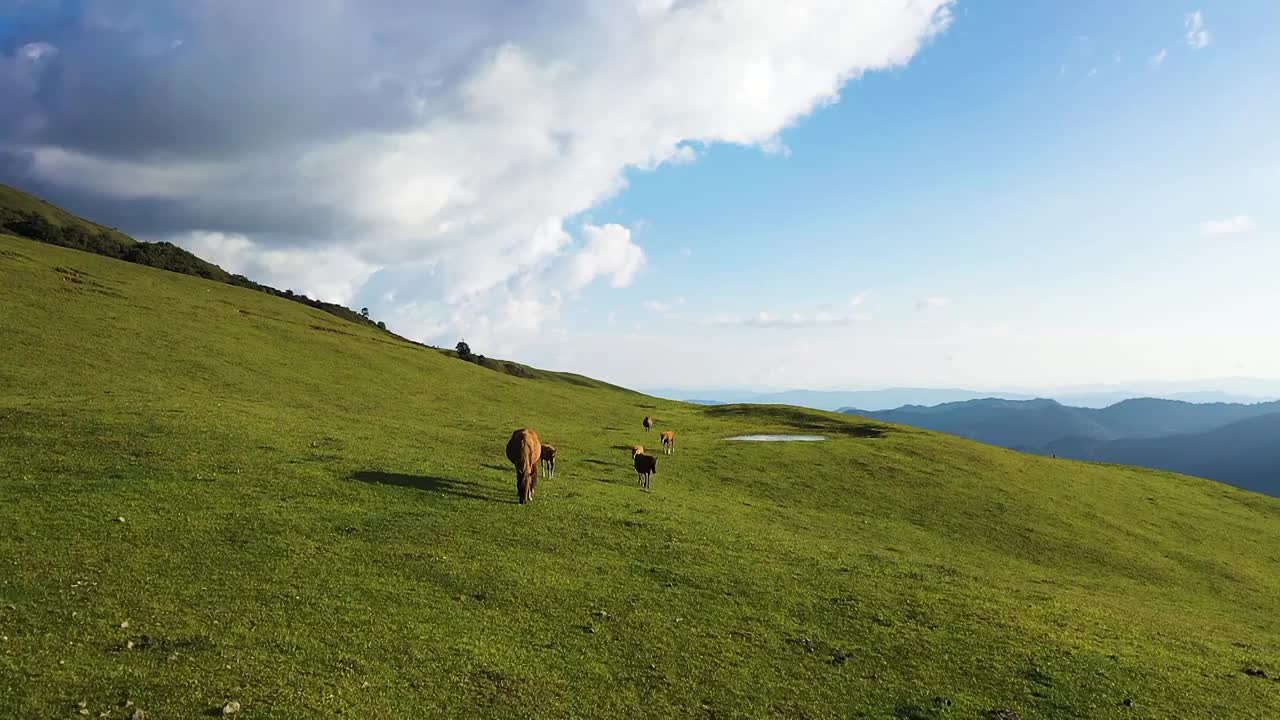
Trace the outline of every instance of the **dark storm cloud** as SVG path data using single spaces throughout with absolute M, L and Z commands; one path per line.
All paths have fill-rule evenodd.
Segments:
M 776 144 L 777 133 L 835 95 L 846 77 L 906 62 L 947 20 L 947 0 L 856 0 L 772 4 L 751 0 L 139 0 L 17 0 L 0 1 L 0 182 L 13 183 L 144 239 L 171 239 L 222 265 L 340 302 L 355 299 L 389 303 L 425 337 L 443 328 L 486 328 L 492 337 L 532 337 L 568 298 L 552 285 L 532 281 L 553 272 L 576 292 L 601 277 L 617 288 L 631 283 L 646 256 L 626 226 L 570 222 L 625 186 L 625 169 L 694 160 L 688 143 Z
M 11 100 L 0 111 L 0 139 L 58 147 L 115 159 L 202 159 L 331 140 L 364 131 L 393 131 L 407 127 L 441 100 L 478 48 L 499 44 L 514 27 L 526 32 L 540 16 L 529 14 L 529 4 L 492 0 L 431 4 L 406 0 L 328 4 L 319 12 L 312 0 L 193 0 L 189 2 L 83 2 L 69 5 L 56 12 L 33 12 L 16 16 L 5 50 L 10 59 L 26 44 L 46 44 L 55 50 L 21 77 L 0 74 L 0 92 Z
M 496 48 L 516 35 L 531 43 L 577 5 L 558 2 L 558 10 L 508 0 L 426 3 L 416 0 L 328 3 L 319 8 L 314 0 L 144 0 L 136 2 L 28 0 L 15 11 L 0 15 L 5 29 L 0 53 L 0 181 L 34 191 L 79 212 L 143 236 L 162 236 L 196 229 L 251 234 L 260 243 L 314 244 L 357 231 L 358 226 L 331 197 L 318 198 L 308 185 L 308 152 L 354 137 L 404 132 L 456 104 L 457 84 Z M 222 168 L 188 192 L 183 181 L 210 170 L 208 165 Z M 168 167 L 177 180 L 149 178 L 142 169 Z

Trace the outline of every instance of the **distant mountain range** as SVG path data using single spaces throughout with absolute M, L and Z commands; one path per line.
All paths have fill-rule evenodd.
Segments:
M 1016 400 L 986 398 L 928 406 L 908 405 L 891 410 L 843 408 L 842 412 L 945 432 L 1013 449 L 1062 457 L 1146 466 L 1201 476 L 1280 497 L 1280 401 L 1253 403 L 1199 403 L 1153 398 L 1130 399 L 1100 409 L 1068 406 L 1051 399 Z
M 642 390 L 648 394 L 670 399 L 708 405 L 733 403 L 784 404 L 833 411 L 850 407 L 876 411 L 897 408 L 907 405 L 926 406 L 983 399 L 1026 400 L 1048 397 L 1068 406 L 1099 409 L 1130 399 L 1149 397 L 1198 403 L 1255 403 L 1280 397 L 1280 384 L 1269 384 L 1265 381 L 1223 380 L 1224 387 L 1236 386 L 1247 392 L 1215 390 L 1189 389 L 1179 384 L 1155 384 L 1149 387 L 1134 389 L 1096 388 L 1069 388 L 1060 392 L 1033 394 L 1023 392 L 979 391 L 966 389 L 897 387 L 884 389 L 840 391 L 793 390 L 762 392 L 740 389 L 694 389 L 652 388 Z
M 1049 449 L 1062 449 L 1058 456 L 1157 468 L 1213 479 L 1239 487 L 1280 497 L 1280 413 L 1272 413 L 1239 421 L 1202 433 L 1169 435 L 1164 437 L 1121 439 L 1095 445 L 1069 446 L 1077 440 L 1071 439 L 1061 445 L 1052 444 Z
M 740 403 L 793 405 L 832 411 L 845 407 L 854 407 L 874 409 L 887 409 L 909 404 L 935 404 L 991 397 L 993 393 L 960 389 L 930 388 L 896 388 L 856 391 L 833 391 L 791 390 L 775 392 L 757 392 L 742 390 L 698 390 L 659 388 L 643 390 L 648 394 L 671 399 L 702 404 L 721 404 Z M 996 395 L 1010 399 L 1032 399 L 1031 395 L 1011 393 Z
M 1218 391 L 1203 390 L 1199 391 L 1175 391 L 1153 392 L 1149 390 L 1113 390 L 1109 391 L 1067 391 L 1059 393 L 1050 393 L 1049 397 L 1065 405 L 1084 408 L 1101 409 L 1126 400 L 1152 398 L 1202 404 L 1220 403 L 1249 404 L 1274 400 L 1280 396 L 1274 393 L 1262 393 L 1255 395 Z

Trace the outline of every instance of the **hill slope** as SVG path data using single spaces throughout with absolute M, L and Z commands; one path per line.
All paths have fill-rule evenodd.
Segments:
M 231 273 L 169 242 L 140 242 L 118 231 L 101 226 L 74 215 L 52 204 L 7 185 L 0 184 L 0 234 L 11 233 L 15 236 L 84 251 L 181 274 L 191 275 L 257 291 L 306 305 L 357 324 L 378 328 L 400 340 L 405 339 L 388 330 L 385 325 L 347 307 L 263 285 L 243 276 Z M 599 381 L 567 373 L 551 373 L 508 361 L 476 356 L 472 360 L 475 364 L 492 370 L 525 378 L 547 379 L 593 387 L 606 385 Z M 432 348 L 452 357 L 458 357 L 454 351 Z
M 140 242 L 121 232 L 92 223 L 41 199 L 10 186 L 0 184 L 0 232 L 51 244 L 80 250 L 143 265 L 247 288 L 302 303 L 358 324 L 376 325 L 374 321 L 347 307 L 315 299 L 287 290 L 281 291 L 232 273 L 170 242 Z
M 123 717 L 126 700 L 159 717 L 194 717 L 236 699 L 247 717 L 818 717 L 981 718 L 1002 707 L 1028 718 L 1274 717 L 1280 707 L 1280 663 L 1280 501 L 1206 481 L 1158 472 L 1029 456 L 925 431 L 787 406 L 685 406 L 618 390 L 497 374 L 295 303 L 242 289 L 19 239 L 0 238 L 0 678 L 0 716 L 74 716 L 80 701 L 95 716 Z M 519 506 L 502 448 L 511 430 L 526 424 L 561 449 L 561 465 L 530 506 Z M 653 493 L 638 491 L 623 446 L 656 441 L 638 426 L 643 414 L 678 432 L 677 455 L 659 458 Z M 773 445 L 723 442 L 731 434 L 771 431 L 821 432 L 828 442 Z
M 51 228 L 82 238 L 87 242 L 95 242 L 104 247 L 112 246 L 127 247 L 137 243 L 134 239 L 116 229 L 103 226 L 75 215 L 53 204 L 4 184 L 0 184 L 0 231 L 27 237 L 40 230 Z

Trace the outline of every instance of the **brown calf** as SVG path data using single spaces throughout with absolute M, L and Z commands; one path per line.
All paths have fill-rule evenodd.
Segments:
M 663 431 L 660 435 L 662 446 L 665 454 L 674 454 L 674 431 Z
M 554 477 L 556 450 L 554 446 L 543 444 L 541 447 L 541 460 L 546 477 L 550 479 Z

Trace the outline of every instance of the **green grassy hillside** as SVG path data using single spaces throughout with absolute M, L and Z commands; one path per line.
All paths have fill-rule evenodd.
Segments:
M 116 229 L 103 226 L 73 214 L 53 204 L 23 192 L 9 185 L 0 184 L 0 229 L 8 227 L 10 223 L 20 223 L 33 219 L 50 227 L 62 230 L 75 230 L 84 236 L 96 236 L 101 238 L 102 242 L 127 247 L 137 243 L 134 239 Z
M 48 202 L 7 185 L 0 184 L 0 233 L 93 253 L 146 266 L 199 277 L 254 290 L 301 303 L 355 323 L 386 328 L 372 319 L 344 306 L 315 299 L 287 290 L 283 291 L 257 283 L 243 276 L 231 273 L 170 242 L 140 242 L 112 228 L 107 228 L 74 215 Z
M 0 238 L 0 716 L 26 718 L 97 716 L 197 717 L 237 700 L 245 717 L 579 717 L 986 718 L 1147 718 L 1280 718 L 1280 611 L 1280 501 L 1206 481 L 1159 472 L 1052 460 L 859 418 L 780 407 L 683 405 L 620 390 L 500 374 L 270 295 L 34 242 Z M 503 448 L 512 429 L 528 425 L 561 450 L 558 477 L 543 482 L 532 505 L 519 507 Z M 660 458 L 651 494 L 637 489 L 624 446 L 658 443 L 639 426 L 646 413 L 679 434 L 677 455 Z M 827 443 L 729 443 L 729 434 L 791 430 L 826 434 Z
M 76 216 L 46 201 L 7 185 L 0 184 L 0 233 L 94 253 L 121 260 L 246 288 L 307 305 L 356 324 L 379 328 L 394 336 L 384 325 L 350 308 L 262 285 L 243 276 L 231 273 L 169 242 L 139 242 L 127 235 Z M 613 387 L 599 381 L 572 374 L 548 372 L 517 363 L 480 356 L 472 360 L 479 366 L 518 377 L 566 382 L 586 387 Z M 431 348 L 456 358 L 455 351 Z

